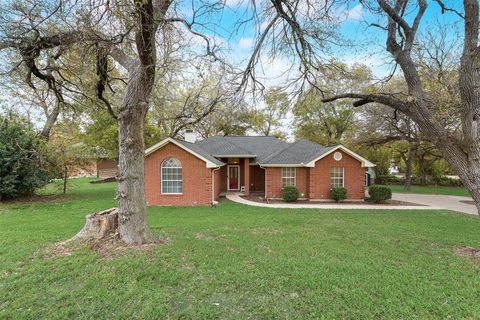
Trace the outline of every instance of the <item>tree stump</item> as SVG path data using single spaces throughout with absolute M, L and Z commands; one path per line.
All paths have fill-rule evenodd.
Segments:
M 118 230 L 118 208 L 111 208 L 106 210 L 87 215 L 84 227 L 70 240 L 85 239 L 93 239 L 98 240 L 103 239 L 109 236 L 117 234 Z

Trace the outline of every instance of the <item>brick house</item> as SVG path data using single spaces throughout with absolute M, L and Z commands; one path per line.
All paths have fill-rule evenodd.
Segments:
M 248 195 L 253 192 L 263 194 L 268 199 L 282 198 L 282 186 L 293 185 L 298 188 L 301 198 L 314 201 L 329 200 L 331 187 L 344 186 L 347 190 L 347 198 L 353 200 L 364 200 L 366 168 L 375 166 L 363 157 L 340 145 L 326 147 L 306 140 L 300 140 L 292 143 L 288 143 L 273 137 L 259 136 L 216 136 L 196 142 L 192 132 L 185 134 L 186 141 L 168 138 L 145 150 L 145 187 L 147 203 L 151 205 L 205 205 L 213 203 L 220 195 L 230 191 L 241 191 Z

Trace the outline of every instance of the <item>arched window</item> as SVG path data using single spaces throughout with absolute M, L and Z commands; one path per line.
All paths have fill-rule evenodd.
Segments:
M 161 194 L 181 194 L 183 191 L 182 184 L 183 186 L 182 179 L 182 168 L 181 163 L 178 159 L 171 158 L 164 160 L 161 166 Z

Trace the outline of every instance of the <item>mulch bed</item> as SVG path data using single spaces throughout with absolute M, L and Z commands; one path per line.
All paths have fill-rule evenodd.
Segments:
M 401 201 L 395 200 L 388 200 L 380 203 L 376 203 L 366 198 L 365 201 L 344 201 L 337 203 L 340 204 L 371 205 L 373 204 L 383 206 L 425 206 L 420 204 Z M 294 204 L 338 204 L 333 201 L 317 201 L 299 200 L 296 202 L 291 203 Z M 256 195 L 247 195 L 249 196 L 242 195 L 241 197 L 247 200 L 262 203 L 267 203 L 262 196 Z M 281 200 L 269 200 L 268 203 L 274 204 L 287 203 Z

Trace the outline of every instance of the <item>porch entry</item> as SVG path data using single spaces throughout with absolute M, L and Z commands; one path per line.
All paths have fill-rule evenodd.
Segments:
M 227 168 L 227 182 L 228 190 L 240 190 L 240 165 L 228 165 Z

